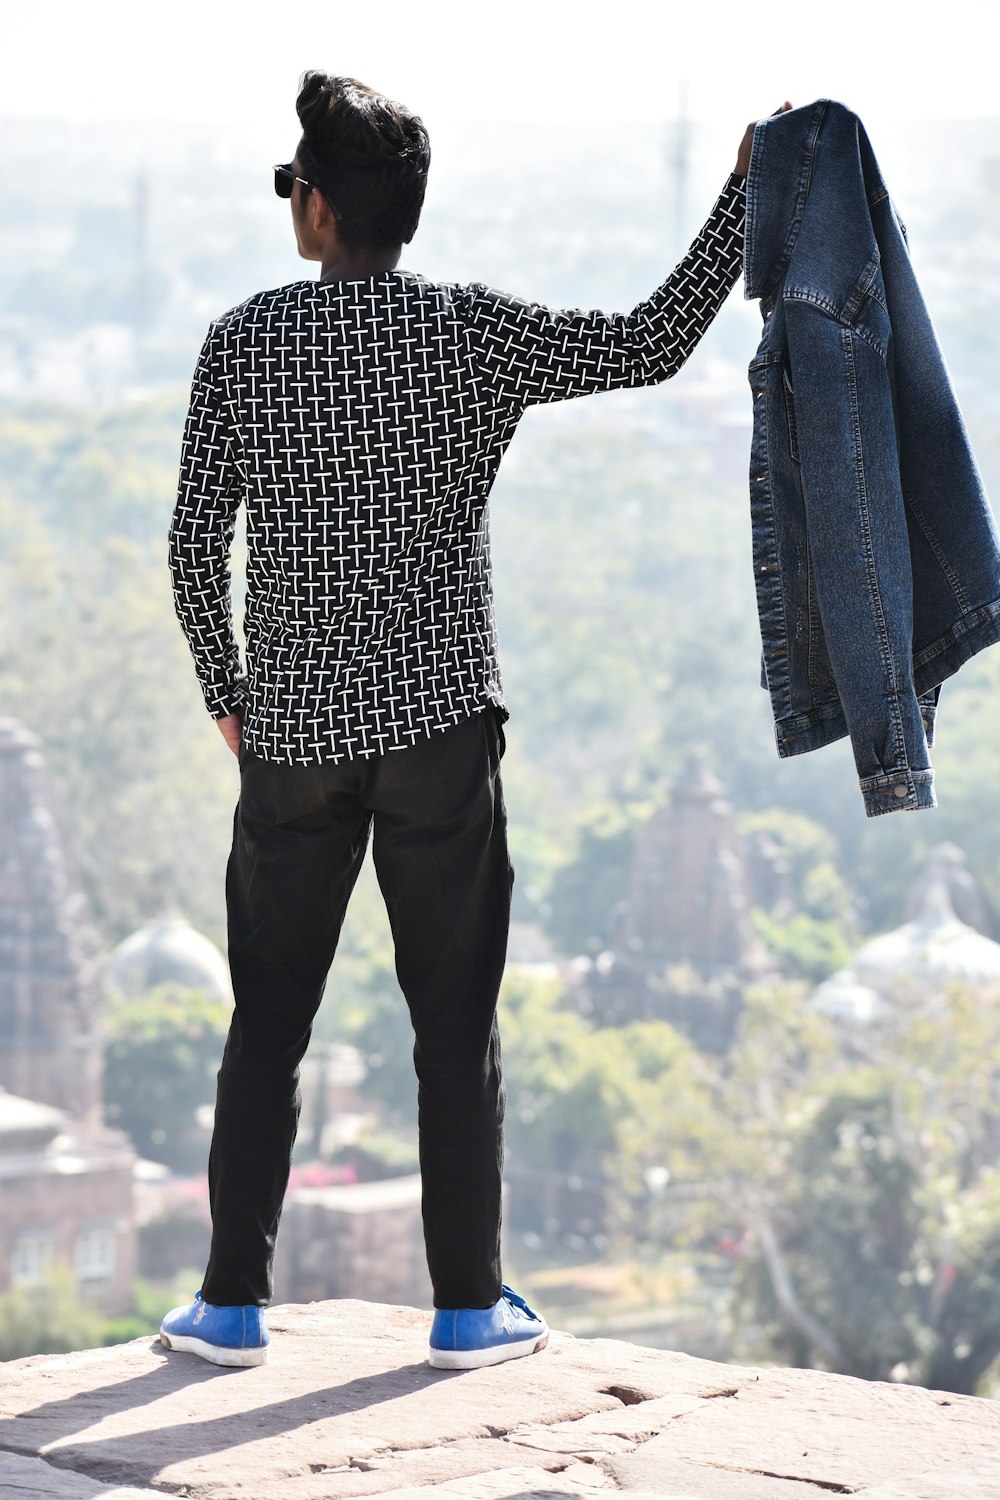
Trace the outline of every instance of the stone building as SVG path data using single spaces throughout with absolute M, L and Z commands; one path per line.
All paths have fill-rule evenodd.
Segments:
M 299 1186 L 289 1193 L 283 1213 L 278 1253 L 275 1260 L 275 1298 L 280 1301 L 318 1301 L 333 1297 L 415 1305 L 430 1305 L 431 1293 L 425 1255 L 421 1214 L 421 1180 L 419 1174 L 381 1181 L 311 1188 Z
M 112 1312 L 128 1306 L 135 1263 L 133 1188 L 135 1153 L 126 1136 L 103 1125 L 101 1115 L 100 944 L 88 922 L 83 895 L 74 879 L 54 813 L 38 739 L 13 720 L 0 720 L 0 1291 L 40 1281 L 51 1266 L 73 1268 L 81 1288 Z
M 729 1049 L 747 985 L 765 975 L 768 964 L 751 924 L 751 860 L 765 857 L 747 847 L 720 784 L 698 753 L 691 753 L 669 790 L 668 798 L 641 831 L 634 848 L 626 898 L 619 910 L 609 949 L 592 962 L 580 962 L 573 996 L 580 1009 L 601 1025 L 620 1025 L 636 1019 L 666 1019 L 704 1050 L 720 1054 Z
M 87 919 L 83 896 L 73 879 L 55 818 L 38 739 L 13 720 L 0 720 L 0 1085 L 13 1094 L 64 1110 L 77 1121 L 99 1122 L 101 1109 L 100 944 Z
M 119 1132 L 76 1123 L 63 1111 L 0 1091 L 0 1295 L 15 1287 L 38 1285 L 50 1269 L 64 1266 L 74 1272 L 81 1295 L 98 1302 L 110 1313 L 130 1310 L 136 1265 L 133 1189 L 134 1150 Z
M 897 929 L 874 937 L 860 947 L 849 967 L 836 973 L 815 988 L 810 1004 L 842 1025 L 848 1038 L 853 1034 L 863 1050 L 866 1033 L 887 1034 L 915 1008 L 932 1015 L 944 988 L 958 982 L 977 990 L 1000 994 L 1000 944 L 956 914 L 953 893 L 957 891 L 965 912 L 978 915 L 986 926 L 990 923 L 989 908 L 964 863 L 964 858 L 954 844 L 941 844 L 932 853 L 907 902 L 907 919 Z

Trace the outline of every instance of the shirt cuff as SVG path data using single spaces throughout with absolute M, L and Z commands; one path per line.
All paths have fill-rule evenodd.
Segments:
M 206 708 L 212 717 L 217 720 L 230 715 L 243 707 L 245 696 L 243 684 L 238 682 L 229 690 L 222 694 L 215 692 L 205 695 Z

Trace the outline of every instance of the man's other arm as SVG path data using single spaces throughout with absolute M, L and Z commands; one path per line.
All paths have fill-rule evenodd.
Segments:
M 520 409 L 532 404 L 562 400 L 605 390 L 659 383 L 678 372 L 706 331 L 741 273 L 745 211 L 745 178 L 734 171 L 685 256 L 652 295 L 627 314 L 608 314 L 598 310 L 556 309 L 529 302 L 477 283 L 461 288 L 457 302 L 470 333 L 479 372 L 498 403 Z
M 207 709 L 216 720 L 226 720 L 240 713 L 244 694 L 244 679 L 233 625 L 230 586 L 230 552 L 240 495 L 231 428 L 213 369 L 213 333 L 209 331 L 195 371 L 182 446 L 177 498 L 169 533 L 169 562 L 175 609 L 190 648 Z

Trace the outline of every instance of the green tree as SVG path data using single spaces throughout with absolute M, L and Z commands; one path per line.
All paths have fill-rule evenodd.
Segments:
M 104 1059 L 104 1098 L 106 1119 L 128 1133 L 139 1153 L 184 1173 L 204 1169 L 207 1133 L 197 1119 L 197 1110 L 214 1105 L 216 1080 L 232 1007 L 200 992 L 161 986 L 135 1000 L 112 995 L 106 1010 L 107 1038 Z
M 754 909 L 754 928 L 774 956 L 779 970 L 790 978 L 807 979 L 815 983 L 847 965 L 860 940 L 857 897 L 837 867 L 838 847 L 834 834 L 809 816 L 783 808 L 771 808 L 741 815 L 738 823 L 744 836 L 764 835 L 778 850 L 785 866 L 789 897 L 777 910 Z
M 585 808 L 577 825 L 574 854 L 552 874 L 543 911 L 543 926 L 561 954 L 573 955 L 587 953 L 608 945 L 611 936 L 615 911 L 628 889 L 629 868 L 636 829 L 651 814 L 653 805 L 649 796 L 639 798 L 632 789 L 623 789 L 617 798 L 606 798 Z
M 16 1287 L 0 1297 L 0 1361 L 16 1360 L 36 1354 L 57 1353 L 93 1347 L 100 1343 L 105 1317 L 98 1308 L 80 1301 L 76 1278 L 68 1268 L 57 1268 L 50 1271 L 38 1285 Z
M 696 1244 L 726 1238 L 740 1247 L 732 1303 L 739 1357 L 765 1357 L 883 1380 L 897 1378 L 973 1394 L 1000 1354 L 1000 1189 L 1000 997 L 955 985 L 930 996 L 899 987 L 893 1028 L 844 1037 L 805 1004 L 801 985 L 750 992 L 734 1049 L 711 1076 L 711 1111 L 690 1116 L 685 1098 L 635 1121 L 630 1146 L 633 1178 L 676 1137 L 688 1142 L 699 1191 L 688 1203 L 682 1229 L 667 1193 L 658 1225 L 665 1242 Z
M 639 1022 L 617 1029 L 596 1029 L 566 1005 L 559 979 L 542 979 L 517 970 L 507 974 L 501 996 L 507 1099 L 508 1158 L 515 1171 L 521 1164 L 554 1180 L 580 1178 L 605 1197 L 610 1211 L 609 1227 L 627 1251 L 636 1227 L 636 1204 L 646 1204 L 648 1171 L 686 1174 L 692 1171 L 692 1137 L 679 1132 L 657 1138 L 655 1156 L 645 1160 L 635 1138 L 653 1113 L 660 1119 L 667 1100 L 688 1123 L 700 1118 L 709 1104 L 703 1068 L 692 1044 L 665 1022 Z
M 805 1365 L 821 1360 L 829 1367 L 867 1379 L 887 1379 L 900 1364 L 910 1365 L 917 1357 L 920 1310 L 913 1295 L 914 1275 L 922 1254 L 919 1174 L 906 1158 L 892 1127 L 892 1100 L 880 1075 L 859 1073 L 846 1080 L 842 1089 L 828 1097 L 808 1126 L 792 1137 L 784 1187 L 770 1212 L 762 1212 L 753 1224 L 755 1254 L 747 1258 L 736 1291 L 753 1319 L 765 1318 L 774 1353 L 784 1364 Z
M 9 504 L 0 508 L 0 686 L 5 708 L 41 736 L 49 770 L 95 921 L 109 942 L 125 937 L 170 901 L 218 941 L 224 933 L 222 883 L 238 781 L 236 766 L 203 708 L 187 649 L 174 620 L 164 565 L 135 542 L 112 536 L 65 552 L 37 518 L 21 519 Z
M 956 1199 L 949 1213 L 945 1252 L 928 1281 L 928 1311 L 933 1337 L 925 1341 L 920 1368 L 923 1383 L 931 1388 L 978 1394 L 988 1372 L 997 1371 L 1000 1358 L 1000 1170 L 996 1166 L 984 1169 L 977 1181 Z M 981 1393 L 996 1394 L 995 1388 Z

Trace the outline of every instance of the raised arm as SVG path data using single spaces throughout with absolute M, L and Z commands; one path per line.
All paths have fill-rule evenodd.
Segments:
M 562 400 L 610 389 L 659 383 L 677 372 L 700 341 L 741 272 L 745 210 L 745 178 L 734 172 L 728 179 L 707 220 L 682 260 L 653 294 L 626 314 L 551 308 L 512 296 L 478 283 L 463 287 L 457 303 L 468 325 L 479 372 L 498 403 L 520 409 L 532 404 Z
M 233 626 L 230 587 L 230 551 L 240 496 L 233 441 L 213 371 L 213 337 L 211 331 L 202 349 L 195 372 L 183 440 L 177 498 L 169 533 L 169 562 L 175 608 L 194 660 L 196 672 L 209 713 L 218 720 L 236 712 L 244 699 L 244 680 Z

